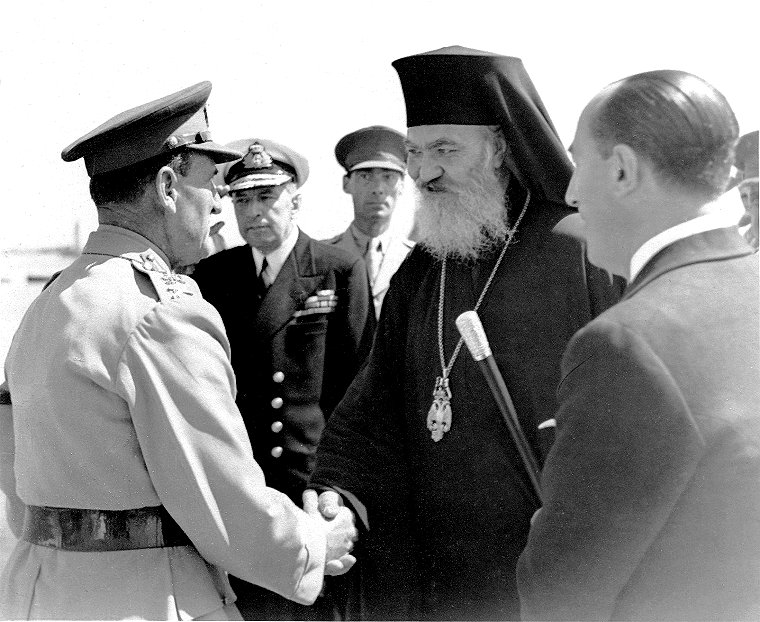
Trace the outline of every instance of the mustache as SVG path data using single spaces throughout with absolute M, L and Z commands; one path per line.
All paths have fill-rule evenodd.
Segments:
M 491 173 L 476 168 L 470 171 L 468 179 L 460 184 L 439 178 L 420 184 L 415 183 L 418 209 L 416 215 L 420 244 L 434 256 L 440 258 L 447 256 L 463 261 L 472 261 L 506 237 L 506 221 L 505 188 L 495 173 Z
M 455 190 L 451 185 L 438 178 L 425 182 L 415 182 L 416 189 L 421 193 L 427 192 L 434 193 L 447 192 Z

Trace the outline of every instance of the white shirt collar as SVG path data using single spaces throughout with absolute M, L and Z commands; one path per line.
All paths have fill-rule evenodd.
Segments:
M 667 229 L 647 240 L 631 257 L 629 278 L 628 282 L 632 281 L 646 264 L 650 260 L 661 250 L 679 240 L 703 232 L 733 226 L 736 218 L 719 209 L 709 213 L 684 222 Z
M 265 257 L 267 261 L 267 267 L 263 276 L 265 282 L 269 287 L 275 280 L 286 260 L 294 248 L 298 239 L 299 231 L 298 226 L 294 225 L 289 235 L 277 249 L 270 253 L 265 255 L 257 249 L 252 246 L 252 253 L 256 267 L 257 275 L 261 270 L 261 266 Z

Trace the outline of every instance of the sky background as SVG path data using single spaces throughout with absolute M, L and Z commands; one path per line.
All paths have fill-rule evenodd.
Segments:
M 59 153 L 68 144 L 117 113 L 206 79 L 213 83 L 209 111 L 212 134 L 220 142 L 258 136 L 285 143 L 308 157 L 312 175 L 303 190 L 302 227 L 317 238 L 340 232 L 351 221 L 351 200 L 341 189 L 342 170 L 333 157 L 333 146 L 343 135 L 364 125 L 383 124 L 404 130 L 405 116 L 401 88 L 390 61 L 403 56 L 454 44 L 521 57 L 566 146 L 571 142 L 577 118 L 586 102 L 606 84 L 632 73 L 659 68 L 684 69 L 711 81 L 732 102 L 742 133 L 760 127 L 757 64 L 757 2 L 643 1 L 634 2 L 465 0 L 363 2 L 296 0 L 203 2 L 199 1 L 44 1 L 4 3 L 0 37 L 0 116 L 3 126 L 0 160 L 4 181 L 0 250 L 71 244 L 77 220 L 85 234 L 96 227 L 95 209 L 89 199 L 84 163 L 63 163 Z M 408 193 L 398 221 L 404 224 L 410 202 Z

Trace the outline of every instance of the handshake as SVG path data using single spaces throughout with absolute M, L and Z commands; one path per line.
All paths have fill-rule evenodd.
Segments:
M 303 509 L 310 515 L 321 520 L 325 530 L 327 543 L 326 552 L 325 575 L 335 576 L 345 574 L 356 562 L 355 557 L 349 554 L 359 536 L 356 528 L 353 513 L 349 508 L 345 507 L 339 493 L 332 491 L 324 491 L 318 497 L 316 490 L 307 490 L 303 492 Z

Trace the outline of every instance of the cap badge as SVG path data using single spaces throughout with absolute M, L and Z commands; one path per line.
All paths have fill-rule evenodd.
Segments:
M 243 159 L 243 162 L 246 169 L 260 169 L 272 167 L 272 158 L 261 144 L 255 143 L 248 147 L 248 152 Z

